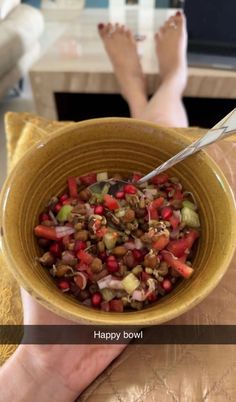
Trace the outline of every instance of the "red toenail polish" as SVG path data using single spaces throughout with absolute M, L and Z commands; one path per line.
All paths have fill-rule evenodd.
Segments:
M 100 30 L 104 28 L 104 24 L 103 23 L 99 23 L 98 26 L 99 31 Z
M 176 16 L 181 16 L 182 12 L 181 14 L 181 11 L 177 11 L 176 14 Z

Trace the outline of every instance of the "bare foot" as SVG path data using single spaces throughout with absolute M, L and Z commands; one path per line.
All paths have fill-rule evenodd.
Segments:
M 146 82 L 141 66 L 138 54 L 135 40 L 131 32 L 123 26 L 118 24 L 113 25 L 109 23 L 110 24 L 99 24 L 98 29 L 109 57 L 113 65 L 114 71 L 120 86 L 122 95 L 128 103 L 133 117 L 140 115 L 140 111 L 147 105 Z
M 186 22 L 184 14 L 178 11 L 175 16 L 170 17 L 155 36 L 157 57 L 158 59 L 160 74 L 162 81 L 168 80 L 172 80 L 176 90 L 179 90 L 181 94 L 186 86 L 187 78 L 187 60 L 186 56 L 187 42 Z

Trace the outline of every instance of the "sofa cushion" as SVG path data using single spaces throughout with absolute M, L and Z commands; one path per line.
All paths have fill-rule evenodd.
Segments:
M 39 42 L 35 42 L 20 59 L 19 58 L 13 68 L 6 72 L 6 74 L 2 75 L 0 81 L 0 99 L 5 95 L 10 88 L 14 87 L 20 79 L 22 77 L 25 75 L 32 65 L 34 63 L 35 63 L 38 58 L 40 54 L 40 46 Z
M 41 12 L 30 6 L 23 4 L 21 4 L 14 9 L 7 17 L 4 21 L 0 22 L 0 76 L 7 73 L 7 71 L 13 68 L 17 61 L 33 44 L 41 34 L 43 32 L 44 22 Z
M 0 0 L 0 20 L 2 20 L 6 18 L 6 17 L 10 12 L 13 8 L 20 4 L 20 0 Z

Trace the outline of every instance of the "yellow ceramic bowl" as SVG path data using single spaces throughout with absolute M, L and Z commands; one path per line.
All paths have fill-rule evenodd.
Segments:
M 190 280 L 184 280 L 167 296 L 150 307 L 137 312 L 115 313 L 101 312 L 82 305 L 70 296 L 61 293 L 50 276 L 35 259 L 40 252 L 32 230 L 37 223 L 39 214 L 52 196 L 61 193 L 65 187 L 68 176 L 104 171 L 126 173 L 137 171 L 146 173 L 187 145 L 190 141 L 172 131 L 146 122 L 129 119 L 115 118 L 107 118 L 81 122 L 59 131 L 48 140 L 33 147 L 18 164 L 7 179 L 1 197 L 1 218 L 2 249 L 11 271 L 22 286 L 43 305 L 60 315 L 78 322 L 106 324 L 136 324 L 141 325 L 162 323 L 178 316 L 193 307 L 209 294 L 225 273 L 233 254 L 236 234 L 235 225 L 235 209 L 233 197 L 229 186 L 223 174 L 213 161 L 203 151 L 172 168 L 169 172 L 179 178 L 186 188 L 194 193 L 199 206 L 202 232 L 194 264 L 195 271 Z

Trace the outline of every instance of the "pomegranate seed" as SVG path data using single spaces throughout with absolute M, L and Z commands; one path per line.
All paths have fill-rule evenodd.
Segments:
M 97 205 L 94 209 L 94 214 L 103 215 L 104 213 L 104 207 L 101 205 Z
M 140 250 L 144 259 L 145 255 L 149 253 L 149 250 L 146 248 Z
M 142 178 L 142 177 L 141 173 L 137 172 L 134 172 L 133 175 L 132 181 L 135 182 L 136 182 Z
M 150 280 L 151 276 L 151 275 L 145 272 L 141 272 L 141 280 L 146 283 L 149 278 Z
M 69 282 L 65 280 L 61 280 L 58 284 L 58 286 L 61 290 L 65 292 L 69 290 L 70 290 L 70 286 Z
M 72 199 L 70 198 L 65 199 L 63 202 L 62 200 L 62 205 L 71 205 Z
M 59 199 L 62 204 L 63 204 L 63 202 L 69 198 L 68 194 L 63 194 Z
M 122 199 L 126 196 L 125 195 L 124 191 L 118 191 L 115 195 L 116 198 L 118 199 Z
M 77 253 L 77 252 L 81 250 L 85 250 L 87 247 L 87 245 L 85 241 L 77 240 L 75 243 L 74 251 Z
M 136 194 L 137 190 L 137 188 L 132 184 L 128 184 L 124 186 L 124 192 L 127 194 Z
M 100 293 L 98 292 L 97 292 L 93 294 L 91 299 L 93 307 L 94 306 L 98 306 L 100 305 L 102 301 L 102 297 Z
M 144 258 L 142 251 L 137 249 L 133 249 L 135 250 L 132 250 L 132 253 L 136 261 L 139 262 L 143 261 L 143 256 Z
M 155 292 L 150 293 L 147 297 L 148 301 L 153 302 L 157 300 L 157 294 L 156 296 Z
M 102 261 L 103 262 L 105 262 L 107 259 L 107 255 L 105 251 L 104 252 L 100 252 L 98 256 Z
M 161 215 L 164 220 L 168 220 L 172 215 L 173 213 L 172 208 L 168 207 L 164 207 L 161 211 Z
M 114 299 L 109 302 L 110 306 L 110 310 L 116 312 L 123 312 L 124 306 L 121 300 Z
M 161 284 L 161 285 L 165 291 L 169 292 L 170 291 L 171 291 L 173 285 L 172 284 L 170 280 L 168 279 L 164 279 L 162 283 Z
M 62 206 L 62 204 L 61 203 L 57 203 L 54 208 L 54 212 L 57 213 L 59 212 Z
M 109 256 L 107 259 L 106 263 L 108 271 L 111 273 L 117 272 L 119 270 L 119 266 L 117 261 L 115 257 L 113 256 Z
M 104 301 L 104 302 L 101 303 L 101 310 L 104 311 L 109 312 L 110 310 L 110 306 L 109 302 Z
M 68 246 L 68 244 L 69 244 L 71 239 L 71 235 L 67 235 L 62 238 L 62 242 L 63 246 Z
M 53 243 L 50 247 L 50 249 L 49 249 L 51 253 L 55 255 L 56 257 L 60 257 L 61 255 L 61 249 L 58 243 Z
M 51 219 L 51 218 L 49 214 L 43 213 L 41 215 L 40 213 L 39 221 L 40 219 L 40 223 L 44 221 L 52 220 Z

